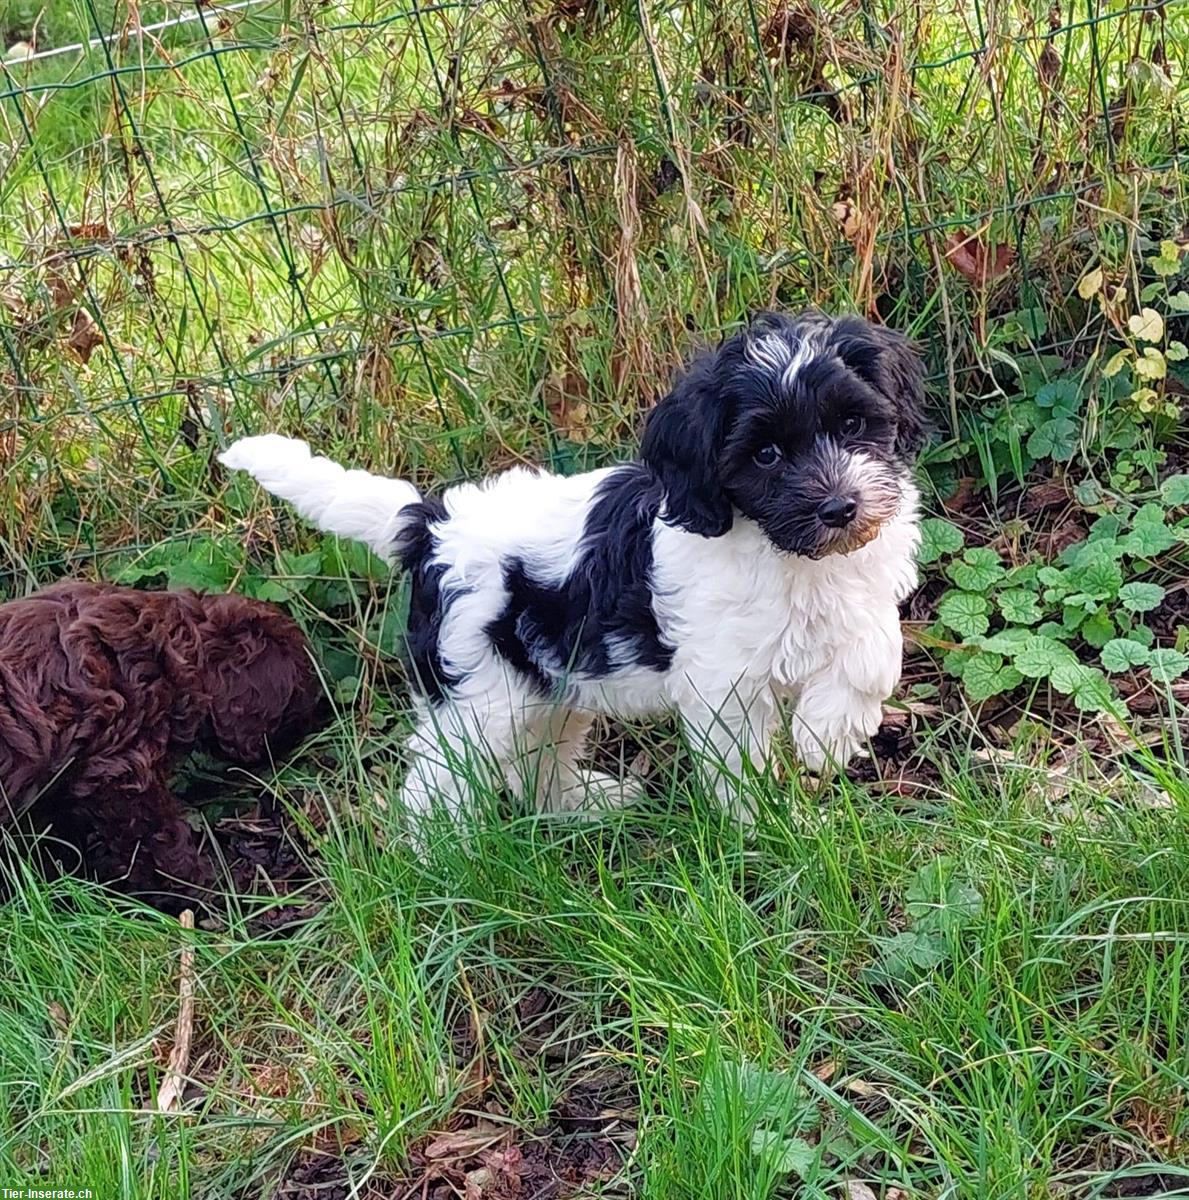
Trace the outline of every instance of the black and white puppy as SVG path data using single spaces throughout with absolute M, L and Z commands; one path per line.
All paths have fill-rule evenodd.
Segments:
M 633 785 L 581 770 L 585 738 L 596 714 L 636 718 L 677 712 L 695 746 L 713 763 L 720 796 L 729 803 L 745 758 L 761 765 L 787 699 L 796 749 L 809 770 L 847 761 L 880 724 L 882 702 L 898 684 L 903 653 L 897 606 L 916 584 L 917 496 L 910 467 L 923 438 L 923 381 L 919 359 L 903 336 L 855 317 L 760 315 L 742 332 L 695 359 L 648 417 L 639 460 L 568 478 L 522 467 L 424 499 L 413 486 L 312 457 L 305 443 L 273 435 L 241 439 L 221 456 L 225 465 L 246 471 L 323 530 L 363 541 L 410 572 L 412 587 L 408 640 L 423 698 L 404 797 L 410 809 L 423 812 L 438 800 L 455 811 L 475 773 L 464 767 L 477 745 L 512 786 L 550 810 L 625 800 Z

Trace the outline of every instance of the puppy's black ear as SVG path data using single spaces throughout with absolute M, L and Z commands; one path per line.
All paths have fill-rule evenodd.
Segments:
M 837 322 L 835 334 L 838 353 L 847 366 L 886 396 L 893 404 L 897 418 L 896 453 L 906 459 L 914 458 L 923 446 L 928 433 L 923 367 L 917 348 L 902 333 L 885 327 L 873 325 L 859 317 L 844 317 Z
M 706 537 L 725 535 L 733 523 L 732 506 L 719 481 L 718 461 L 726 433 L 726 411 L 714 385 L 714 355 L 707 354 L 695 360 L 676 382 L 670 394 L 658 403 L 648 416 L 639 456 L 660 478 L 665 490 L 665 517 L 670 523 Z

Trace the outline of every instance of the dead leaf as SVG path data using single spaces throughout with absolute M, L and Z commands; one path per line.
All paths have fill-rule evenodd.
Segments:
M 588 423 L 587 386 L 585 381 L 576 371 L 568 370 L 564 372 L 554 371 L 545 380 L 543 391 L 545 405 L 558 432 L 570 440 L 582 444 L 590 440 L 593 435 Z
M 1128 327 L 1134 336 L 1142 340 L 1155 343 L 1162 341 L 1164 334 L 1164 321 L 1157 311 L 1149 307 L 1144 307 L 1140 314 L 1133 314 L 1128 321 Z
M 89 313 L 83 308 L 78 308 L 75 313 L 68 345 L 84 364 L 88 362 L 94 350 L 103 343 L 103 338 Z
M 877 1200 L 874 1192 L 864 1183 L 857 1181 L 847 1181 L 846 1186 L 846 1194 L 847 1200 Z
M 67 274 L 65 260 L 60 256 L 56 256 L 47 267 L 47 276 L 53 312 L 59 313 L 69 308 L 73 303 L 80 289 L 78 282 Z
M 106 223 L 98 222 L 84 222 L 67 226 L 67 234 L 71 239 L 86 240 L 106 240 L 112 235 Z
M 837 1068 L 837 1064 L 834 1059 L 829 1059 L 813 1069 L 813 1075 L 822 1082 L 828 1082 L 836 1072 Z
M 492 1188 L 496 1181 L 494 1172 L 485 1166 L 467 1173 L 464 1179 L 464 1200 L 480 1200 L 483 1195 Z
M 293 1088 L 293 1079 L 287 1067 L 278 1063 L 257 1063 L 247 1066 L 246 1073 L 251 1080 L 253 1093 L 258 1097 L 276 1099 L 288 1096 Z
M 840 227 L 843 236 L 849 240 L 853 240 L 860 228 L 860 221 L 857 206 L 852 199 L 840 199 L 831 206 L 831 210 Z
M 1082 277 L 1077 286 L 1078 295 L 1084 300 L 1088 301 L 1102 291 L 1105 280 L 1104 271 L 1100 268 L 1096 268 Z
M 1045 544 L 1044 552 L 1047 557 L 1054 558 L 1072 545 L 1085 539 L 1086 533 L 1085 527 L 1078 521 L 1071 519 L 1062 522 L 1050 530 L 1044 540 Z
M 1063 480 L 1054 478 L 1040 482 L 1029 488 L 1022 501 L 1021 512 L 1031 515 L 1054 508 L 1066 506 L 1069 502 L 1068 487 Z
M 969 509 L 975 500 L 976 488 L 976 480 L 971 477 L 962 477 L 957 480 L 953 493 L 947 498 L 942 500 L 942 505 L 948 513 L 961 513 Z
M 1043 83 L 1050 84 L 1054 81 L 1060 69 L 1061 59 L 1050 41 L 1045 47 L 1040 56 L 1038 64 L 1038 74 Z
M 48 1011 L 52 1022 L 60 1035 L 66 1036 L 69 1032 L 71 1025 L 70 1019 L 64 1006 L 56 1001 L 50 1001 L 48 1005 Z
M 854 1078 L 846 1080 L 843 1086 L 848 1091 L 863 1098 L 872 1098 L 879 1094 L 877 1089 L 869 1083 L 861 1079 Z
M 1007 272 L 1015 259 L 1015 249 L 1005 244 L 998 244 L 988 247 L 977 233 L 970 233 L 958 228 L 947 237 L 945 245 L 945 256 L 950 263 L 972 286 L 983 288 Z
M 517 1145 L 507 1145 L 484 1153 L 482 1157 L 483 1163 L 499 1175 L 503 1175 L 516 1178 L 524 1174 L 526 1169 L 523 1153 Z
M 428 1144 L 424 1151 L 425 1157 L 431 1160 L 440 1160 L 450 1158 L 470 1158 L 509 1135 L 509 1130 L 507 1126 L 492 1122 L 480 1120 L 477 1125 L 441 1134 Z

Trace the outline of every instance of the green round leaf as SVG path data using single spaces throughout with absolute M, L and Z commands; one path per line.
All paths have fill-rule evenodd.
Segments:
M 1144 523 L 1137 523 L 1122 541 L 1123 548 L 1128 555 L 1149 560 L 1155 558 L 1176 544 L 1177 538 L 1164 524 Z
M 1101 503 L 1104 497 L 1101 485 L 1095 480 L 1085 480 L 1078 483 L 1074 489 L 1074 498 L 1079 505 L 1085 508 L 1091 508 Z
M 1160 648 L 1150 651 L 1149 664 L 1153 678 L 1162 683 L 1170 683 L 1184 675 L 1189 668 L 1189 656 L 1172 648 Z
M 1117 631 L 1114 622 L 1106 608 L 1101 608 L 1082 624 L 1081 631 L 1081 636 L 1091 647 L 1100 648 L 1115 636 Z
M 938 617 L 947 626 L 962 637 L 978 637 L 986 633 L 989 627 L 988 609 L 989 605 L 985 597 L 974 593 L 963 591 L 950 591 L 943 596 L 938 607 Z
M 1122 715 L 1124 711 L 1108 680 L 1098 669 L 1087 666 L 1075 660 L 1055 666 L 1050 676 L 1050 682 L 1055 690 L 1071 697 L 1079 711 L 1096 712 L 1107 711 Z
M 1039 620 L 1042 614 L 1035 594 L 1025 589 L 1007 589 L 998 596 L 998 605 L 1005 620 L 1017 625 L 1030 625 Z
M 1127 631 L 1125 635 L 1128 639 L 1136 642 L 1147 649 L 1151 649 L 1155 641 L 1155 636 L 1152 630 L 1144 625 L 1139 625 Z
M 1066 572 L 1067 581 L 1071 589 L 1093 599 L 1102 600 L 1113 598 L 1118 592 L 1123 580 L 1122 568 L 1112 555 L 1113 547 L 1104 542 L 1086 543 L 1084 550 Z
M 1017 687 L 1024 678 L 1014 666 L 1005 663 L 1000 654 L 980 652 L 971 657 L 965 667 L 962 678 L 965 692 L 972 701 L 980 702 Z
M 1035 459 L 1049 458 L 1059 462 L 1069 461 L 1073 456 L 1077 447 L 1079 430 L 1076 421 L 1065 415 L 1058 415 L 1044 422 L 1030 437 L 1027 444 L 1028 454 Z
M 807 1177 L 817 1159 L 817 1152 L 813 1146 L 800 1137 L 787 1137 L 780 1131 L 758 1128 L 752 1132 L 751 1147 L 752 1152 L 766 1161 L 774 1172 L 781 1174 L 795 1174 L 802 1178 Z
M 1072 379 L 1059 379 L 1045 384 L 1036 392 L 1035 401 L 1039 407 L 1060 410 L 1071 414 L 1077 410 L 1081 402 L 1081 391 L 1078 382 Z
M 918 562 L 922 565 L 927 565 L 936 561 L 944 555 L 955 553 L 961 549 L 964 543 L 964 535 L 960 529 L 950 522 L 939 518 L 927 518 L 920 522 L 921 543 L 918 553 Z
M 1165 588 L 1153 583 L 1137 581 L 1123 585 L 1119 590 L 1118 598 L 1123 607 L 1132 612 L 1138 613 L 1150 611 L 1160 605 L 1165 595 Z
M 1036 635 L 1031 637 L 1014 657 L 1014 666 L 1027 678 L 1049 678 L 1053 671 L 1067 665 L 1078 665 L 1077 658 L 1066 645 L 1052 637 Z
M 1189 505 L 1189 474 L 1178 474 L 1166 478 L 1161 485 L 1161 499 L 1165 505 L 1176 507 Z
M 922 970 L 928 970 L 946 961 L 949 956 L 947 941 L 942 935 L 928 931 L 906 930 L 890 938 L 879 940 L 882 970 L 896 979 L 912 978 Z
M 986 547 L 976 547 L 966 551 L 961 561 L 952 563 L 947 572 L 955 584 L 964 590 L 972 592 L 984 592 L 988 590 L 1004 576 L 1005 572 L 998 555 L 992 550 Z
M 917 931 L 951 932 L 969 924 L 981 915 L 984 899 L 977 889 L 956 875 L 950 859 L 944 857 L 933 860 L 919 869 L 906 892 L 906 910 Z
M 1098 517 L 1091 526 L 1088 535 L 1088 542 L 1103 541 L 1109 541 L 1115 539 L 1123 528 L 1122 522 L 1119 517 L 1112 513 L 1108 513 Z
M 1069 693 L 1079 711 L 1094 712 L 1111 712 L 1118 716 L 1124 715 L 1125 711 L 1108 680 L 1101 672 L 1094 668 L 1082 666 Z
M 1019 652 L 1034 634 L 1030 629 L 1011 627 L 979 640 L 979 645 L 983 650 L 997 654 L 1013 656 Z
M 1102 648 L 1100 655 L 1101 661 L 1106 670 L 1112 673 L 1122 673 L 1134 667 L 1145 665 L 1149 659 L 1149 652 L 1145 647 L 1130 639 L 1124 638 L 1115 638 L 1105 644 Z
M 1134 514 L 1132 520 L 1134 526 L 1149 525 L 1163 525 L 1166 517 L 1165 510 L 1161 504 L 1153 501 L 1149 501 L 1142 505 Z

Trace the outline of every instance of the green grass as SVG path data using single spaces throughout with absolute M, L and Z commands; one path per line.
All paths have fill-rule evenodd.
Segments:
M 326 822 L 315 847 L 317 911 L 269 941 L 247 933 L 249 913 L 231 908 L 224 930 L 186 935 L 169 918 L 116 906 L 89 885 L 28 879 L 0 913 L 4 975 L 0 987 L 0 1176 L 7 1186 L 91 1187 L 97 1196 L 267 1196 L 292 1156 L 311 1145 L 341 1155 L 354 1178 L 418 1180 L 407 1153 L 461 1111 L 493 1111 L 527 1146 L 570 1087 L 600 1071 L 620 1079 L 639 1140 L 604 1194 L 663 1198 L 833 1196 L 845 1179 L 866 1181 L 875 1195 L 980 1197 L 1109 1196 L 1118 1172 L 1176 1174 L 1189 1137 L 1189 1019 L 1185 994 L 1189 937 L 1189 785 L 1154 759 L 1108 779 L 1082 761 L 1064 776 L 1020 760 L 963 756 L 949 730 L 938 787 L 907 801 L 842 783 L 819 797 L 772 783 L 754 785 L 761 816 L 750 838 L 687 787 L 679 756 L 644 809 L 578 825 L 490 810 L 437 837 L 423 863 L 401 841 L 389 760 L 344 727 L 322 739 L 316 773 L 290 767 L 286 792 L 296 803 L 312 787 Z M 944 877 L 982 898 L 943 928 L 937 962 L 897 974 L 887 940 L 911 924 L 913 885 L 939 861 Z M 183 1114 L 148 1114 L 172 1037 L 180 948 L 189 940 L 196 950 L 196 1035 Z M 534 1040 L 518 1005 L 532 988 L 545 988 L 552 1017 L 545 1038 Z M 800 1178 L 790 1175 L 757 1133 L 801 1140 Z

